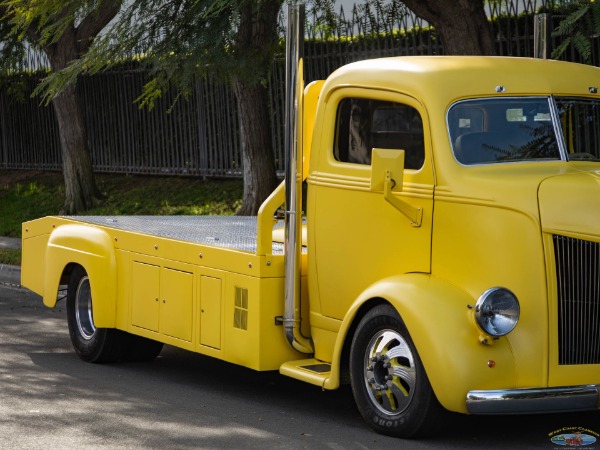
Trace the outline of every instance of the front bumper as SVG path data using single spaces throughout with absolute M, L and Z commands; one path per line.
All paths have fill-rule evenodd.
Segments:
M 468 414 L 521 414 L 546 413 L 591 410 L 598 408 L 600 385 L 584 385 L 580 386 L 541 388 L 513 389 L 501 390 L 474 390 L 467 393 L 466 403 Z

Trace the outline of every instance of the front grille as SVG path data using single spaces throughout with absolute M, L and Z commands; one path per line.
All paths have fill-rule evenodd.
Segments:
M 553 238 L 555 253 L 558 300 L 558 328 L 559 350 L 559 365 L 600 364 L 600 244 L 593 242 L 555 235 Z

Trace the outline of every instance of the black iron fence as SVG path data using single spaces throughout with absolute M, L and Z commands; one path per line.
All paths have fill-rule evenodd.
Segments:
M 174 93 L 167 93 L 151 111 L 139 108 L 135 102 L 146 79 L 146 73 L 133 67 L 81 78 L 78 85 L 87 125 L 89 145 L 95 170 L 101 172 L 191 175 L 205 177 L 236 177 L 241 175 L 237 109 L 234 97 L 228 86 L 210 78 L 197 80 L 195 92 L 186 100 L 174 101 Z M 376 57 L 423 54 L 444 54 L 434 29 L 410 12 L 399 0 L 371 1 L 356 6 L 350 11 L 339 10 L 334 21 L 324 10 L 309 12 L 305 50 L 306 81 L 324 78 L 336 68 L 353 61 Z M 26 63 L 16 75 L 0 77 L 0 168 L 58 170 L 61 166 L 60 148 L 57 125 L 52 107 L 40 105 L 40 99 L 29 97 L 38 79 L 31 72 L 47 66 L 46 58 L 31 49 Z M 493 2 L 487 6 L 499 55 L 533 56 L 535 15 L 541 11 L 552 11 L 563 2 L 546 0 L 508 0 Z M 283 174 L 284 162 L 282 129 L 283 117 L 284 63 L 279 60 L 274 63 L 270 82 L 271 116 L 277 167 Z M 574 60 L 576 55 L 566 55 Z

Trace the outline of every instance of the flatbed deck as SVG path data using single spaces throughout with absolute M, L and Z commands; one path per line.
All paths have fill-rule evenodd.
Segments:
M 257 218 L 253 216 L 69 216 L 64 218 L 95 225 L 171 239 L 252 253 L 257 253 Z M 273 255 L 281 255 L 285 252 L 283 243 L 273 242 Z M 275 224 L 275 228 L 283 226 L 283 222 Z

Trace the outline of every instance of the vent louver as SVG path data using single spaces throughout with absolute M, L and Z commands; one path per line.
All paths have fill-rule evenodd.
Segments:
M 234 327 L 243 330 L 247 330 L 248 308 L 248 290 L 240 287 L 235 287 L 235 297 L 234 320 Z

